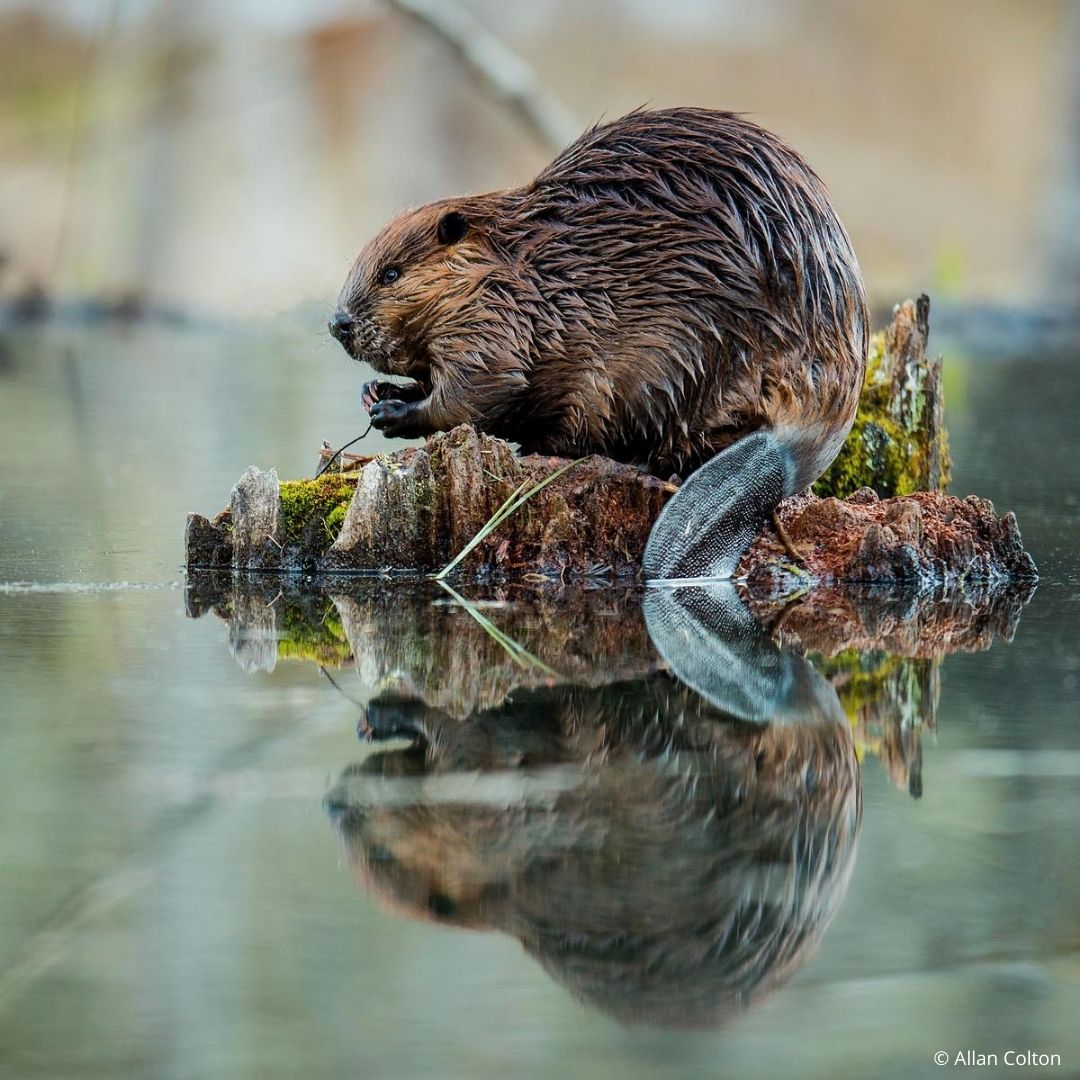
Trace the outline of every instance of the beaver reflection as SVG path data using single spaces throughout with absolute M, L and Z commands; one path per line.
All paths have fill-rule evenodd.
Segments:
M 379 753 L 346 770 L 326 802 L 349 862 L 362 886 L 396 911 L 446 924 L 513 934 L 550 974 L 583 1000 L 627 1022 L 691 1027 L 717 1024 L 780 987 L 813 951 L 846 889 L 862 812 L 859 773 L 849 726 L 831 687 L 797 656 L 783 653 L 751 623 L 731 594 L 686 589 L 646 595 L 646 616 L 658 650 L 696 689 L 666 672 L 595 688 L 566 685 L 516 692 L 497 708 L 478 710 L 462 720 L 412 699 L 384 697 L 371 702 L 361 726 L 374 738 L 408 736 L 411 746 Z

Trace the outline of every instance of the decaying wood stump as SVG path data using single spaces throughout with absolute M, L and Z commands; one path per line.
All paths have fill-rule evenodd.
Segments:
M 212 520 L 189 514 L 186 539 L 187 567 L 318 575 L 361 574 L 426 576 L 438 571 L 462 552 L 509 499 L 538 489 L 470 552 L 455 570 L 455 580 L 514 581 L 531 576 L 617 580 L 636 578 L 651 525 L 675 486 L 637 469 L 596 455 L 571 463 L 555 457 L 515 455 L 507 443 L 462 426 L 390 455 L 351 460 L 346 471 L 330 471 L 313 480 L 280 483 L 275 472 L 249 468 L 233 490 L 230 507 Z M 820 583 L 851 582 L 917 587 L 1034 579 L 1036 571 L 1011 513 L 1000 519 L 986 499 L 956 499 L 940 493 L 949 473 L 940 388 L 940 362 L 926 356 L 928 300 L 899 305 L 889 329 L 874 338 L 858 419 L 840 457 L 814 490 L 844 498 L 799 496 L 782 505 L 779 516 L 803 556 L 796 566 L 768 527 L 741 562 L 740 574 L 762 592 L 782 593 Z
M 508 444 L 463 426 L 391 455 L 375 457 L 353 473 L 328 472 L 316 480 L 279 483 L 276 473 L 249 468 L 233 490 L 230 508 L 211 521 L 193 513 L 187 527 L 187 567 L 317 574 L 353 573 L 429 575 L 453 559 L 513 495 L 541 484 L 562 466 L 571 466 L 514 512 L 463 564 L 464 576 L 509 579 L 530 574 L 626 578 L 636 575 L 650 526 L 675 487 L 635 468 L 595 455 L 573 463 L 540 455 L 516 456 Z
M 896 306 L 891 324 L 871 338 L 865 379 L 855 423 L 836 460 L 812 488 L 817 495 L 846 498 L 862 488 L 870 488 L 883 498 L 912 494 L 918 491 L 944 491 L 948 485 L 950 465 L 941 380 L 941 358 L 928 355 L 929 298 L 923 294 L 916 303 L 910 300 Z
M 940 492 L 917 492 L 908 496 L 879 500 L 875 492 L 864 487 L 845 500 L 804 496 L 788 500 L 779 507 L 778 518 L 802 557 L 800 566 L 793 564 L 773 527 L 767 526 L 744 555 L 738 572 L 756 593 L 771 595 L 792 592 L 800 580 L 811 585 L 849 584 L 901 586 L 916 590 L 937 587 L 961 588 L 1033 581 L 1038 577 L 1035 564 L 1023 546 L 1016 518 L 1011 512 L 999 518 L 989 500 L 971 496 L 963 500 Z

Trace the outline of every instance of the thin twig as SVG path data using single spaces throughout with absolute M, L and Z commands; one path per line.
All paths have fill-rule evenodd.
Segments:
M 549 150 L 560 150 L 576 137 L 581 128 L 566 106 L 541 80 L 525 60 L 484 27 L 482 23 L 453 0 L 384 0 L 391 9 L 416 21 L 446 44 L 461 63 L 478 81 L 483 89 L 519 119 Z
M 370 423 L 363 433 L 342 446 L 331 455 L 317 471 L 314 478 L 319 478 L 344 451 L 367 436 L 371 430 L 372 424 Z
M 320 664 L 319 671 L 342 696 L 355 705 L 364 708 L 364 703 L 354 698 L 344 690 L 340 684 L 334 679 L 325 666 Z

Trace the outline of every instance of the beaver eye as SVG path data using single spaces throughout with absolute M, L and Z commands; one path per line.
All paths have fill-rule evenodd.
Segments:
M 381 285 L 389 285 L 398 280 L 401 275 L 399 270 L 395 267 L 386 267 L 381 274 L 379 280 Z

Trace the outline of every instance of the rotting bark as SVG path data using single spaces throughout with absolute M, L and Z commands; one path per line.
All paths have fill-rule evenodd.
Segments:
M 506 444 L 463 427 L 430 439 L 425 446 L 370 460 L 356 473 L 328 473 L 317 481 L 280 484 L 274 473 L 249 469 L 234 490 L 230 508 L 211 521 L 197 514 L 189 515 L 186 544 L 188 569 L 272 570 L 288 574 L 398 574 L 419 577 L 438 571 L 463 549 L 518 486 L 537 484 L 566 462 L 552 457 L 516 457 Z M 1022 544 L 1016 518 L 1010 513 L 999 518 L 989 500 L 925 492 L 883 500 L 867 488 L 844 500 L 801 495 L 782 503 L 777 515 L 802 557 L 795 565 L 771 525 L 767 525 L 741 561 L 739 573 L 756 593 L 783 595 L 809 586 L 842 582 L 924 588 L 955 584 L 1035 580 L 1037 569 Z M 463 561 L 456 576 L 461 580 L 514 581 L 528 576 L 625 581 L 637 577 L 648 531 L 673 487 L 633 468 L 592 456 L 579 462 L 509 517 Z
M 279 484 L 275 473 L 249 468 L 234 490 L 229 511 L 212 520 L 190 514 L 186 533 L 188 568 L 273 569 L 287 573 L 332 574 L 349 573 L 425 575 L 438 571 L 456 556 L 516 491 L 539 484 L 568 461 L 539 455 L 516 456 L 508 444 L 464 426 L 431 437 L 425 445 L 370 459 L 352 473 L 329 471 L 316 480 Z M 593 455 L 572 465 L 562 476 L 537 493 L 462 563 L 462 577 L 509 581 L 530 574 L 626 579 L 635 576 L 652 522 L 675 487 L 636 468 Z
M 1010 512 L 999 518 L 990 501 L 973 496 L 961 499 L 938 492 L 917 492 L 909 496 L 880 500 L 874 491 L 864 488 L 845 500 L 804 495 L 785 501 L 778 510 L 778 519 L 802 558 L 800 565 L 794 565 L 772 524 L 766 527 L 743 556 L 738 573 L 753 594 L 761 596 L 784 595 L 796 590 L 800 580 L 809 586 L 848 584 L 902 586 L 912 590 L 940 587 L 966 587 L 1035 581 L 1037 574 L 1035 564 L 1024 548 L 1015 516 Z
M 566 472 L 528 500 L 475 548 L 455 570 L 455 581 L 517 582 L 533 575 L 561 579 L 627 580 L 636 578 L 651 526 L 675 486 L 633 467 L 594 455 L 571 464 L 560 458 L 515 455 L 507 443 L 462 426 L 390 455 L 346 458 L 344 471 L 332 470 L 313 480 L 279 483 L 276 473 L 249 468 L 234 489 L 229 508 L 212 520 L 189 514 L 186 541 L 188 568 L 274 571 L 288 575 L 395 574 L 422 578 L 440 570 L 464 549 L 508 498 L 537 485 L 568 464 Z M 836 463 L 814 489 L 846 498 L 798 496 L 782 505 L 778 516 L 803 557 L 795 566 L 771 527 L 765 528 L 742 561 L 740 571 L 755 593 L 783 594 L 838 582 L 897 585 L 919 589 L 973 582 L 1033 581 L 1037 573 L 1011 513 L 999 518 L 988 500 L 942 495 L 950 466 L 942 415 L 940 361 L 926 357 L 928 300 L 899 304 L 889 329 L 874 337 L 858 419 Z

